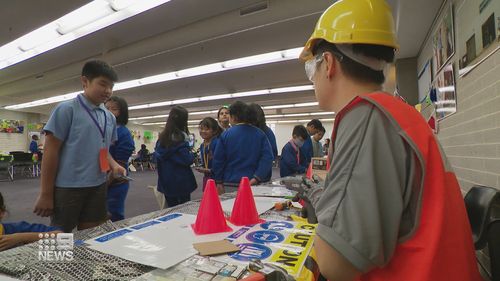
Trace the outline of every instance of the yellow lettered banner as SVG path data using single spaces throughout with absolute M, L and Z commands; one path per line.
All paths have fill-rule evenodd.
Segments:
M 298 223 L 283 243 L 283 247 L 279 247 L 277 251 L 272 255 L 269 261 L 282 267 L 288 271 L 288 273 L 294 276 L 298 276 L 309 253 L 313 242 L 315 225 L 310 224 Z

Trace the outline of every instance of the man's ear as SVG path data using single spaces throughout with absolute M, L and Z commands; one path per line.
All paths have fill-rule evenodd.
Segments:
M 324 59 L 326 67 L 326 75 L 328 79 L 331 79 L 336 73 L 339 69 L 338 61 L 336 59 L 334 55 L 329 52 L 325 52 L 324 55 Z
M 85 89 L 89 86 L 90 81 L 89 80 L 86 76 L 81 76 L 81 78 L 82 88 Z

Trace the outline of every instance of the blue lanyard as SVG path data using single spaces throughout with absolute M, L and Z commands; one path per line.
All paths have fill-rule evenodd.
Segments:
M 80 95 L 78 95 L 77 98 L 80 103 L 86 111 L 90 117 L 94 122 L 98 129 L 101 134 L 103 140 L 103 144 L 105 141 L 105 137 L 107 122 L 106 114 L 104 111 L 104 128 L 101 128 L 98 122 L 95 117 L 91 114 L 90 110 L 84 103 L 81 99 Z

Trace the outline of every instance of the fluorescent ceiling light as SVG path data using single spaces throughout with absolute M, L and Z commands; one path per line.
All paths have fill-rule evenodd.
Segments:
M 259 65 L 283 61 L 297 59 L 295 55 L 303 47 L 286 50 L 262 54 L 219 63 L 215 63 L 186 69 L 172 72 L 164 73 L 143 78 L 116 83 L 114 87 L 114 92 L 118 91 L 147 85 L 157 83 L 165 82 L 183 78 L 203 75 L 211 73 L 235 69 L 251 66 Z M 315 88 L 311 85 L 278 88 L 265 90 L 235 93 L 229 98 L 233 98 L 260 95 L 288 92 L 311 90 Z M 4 107 L 7 109 L 18 109 L 35 106 L 30 103 L 24 103 Z M 149 106 L 143 105 L 131 109 L 138 109 L 161 106 L 170 104 L 159 105 L 153 104 Z M 210 100 L 208 96 L 200 97 L 200 100 Z M 0 47 L 0 55 L 1 53 L 3 47 Z M 213 97 L 213 99 L 222 99 Z M 226 64 L 230 62 L 228 67 Z
M 168 116 L 168 114 L 164 115 L 161 115 L 147 116 L 131 118 L 129 118 L 130 121 L 137 120 L 151 119 L 162 118 L 167 118 Z
M 265 115 L 266 118 L 282 118 L 293 117 L 306 116 L 327 115 L 333 115 L 336 113 L 332 112 L 314 112 L 310 113 L 287 114 Z M 164 118 L 168 117 L 168 113 L 167 115 L 163 115 L 145 116 L 129 118 L 129 120 L 133 121 L 140 120 L 144 120 L 160 118 Z M 189 112 L 189 115 L 198 115 L 215 114 L 219 111 L 217 110 L 210 110 L 212 111 L 207 111 Z M 198 120 L 196 121 L 200 121 L 202 120 Z
M 57 30 L 60 34 L 66 34 L 83 26 L 93 22 L 99 19 L 114 13 L 114 11 L 110 5 L 108 1 L 102 0 L 95 0 L 69 13 L 62 17 L 57 20 L 58 27 Z
M 277 105 L 267 106 L 263 106 L 263 109 L 278 109 L 287 108 L 302 107 L 317 106 L 318 104 L 318 102 L 310 102 L 308 103 L 303 103 L 291 104 Z
M 148 10 L 170 1 L 171 0 L 95 0 L 87 4 L 17 39 L 0 47 L 0 69 L 5 68 L 68 43 L 76 39 Z
M 130 106 L 128 110 L 135 110 L 139 109 L 150 108 L 173 105 L 189 103 L 193 103 L 205 101 L 210 100 L 218 100 L 232 98 L 239 98 L 243 97 L 254 96 L 277 93 L 285 93 L 298 91 L 309 90 L 313 89 L 312 85 L 303 85 L 300 86 L 281 88 L 261 90 L 250 91 L 228 94 L 208 95 L 208 96 L 166 101 L 140 105 Z M 312 104 L 317 106 L 317 102 Z
M 308 119 L 302 119 L 300 120 L 273 120 L 265 121 L 269 124 L 278 124 L 295 123 L 305 123 L 311 121 Z M 336 119 L 334 118 L 328 118 L 326 119 L 320 119 L 320 121 L 325 122 L 333 121 Z

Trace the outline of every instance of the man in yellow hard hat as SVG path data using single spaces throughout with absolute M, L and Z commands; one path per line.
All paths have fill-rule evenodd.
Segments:
M 305 63 L 306 73 L 315 86 L 315 93 L 321 109 L 336 112 L 330 157 L 331 166 L 323 187 L 314 187 L 307 191 L 305 196 L 316 211 L 318 222 L 315 243 L 318 264 L 323 275 L 331 281 L 348 280 L 403 280 L 407 281 L 480 280 L 475 258 L 471 232 L 459 186 L 457 180 L 440 148 L 439 144 L 423 118 L 410 106 L 391 95 L 383 92 L 384 70 L 393 60 L 398 47 L 390 8 L 384 0 L 340 0 L 328 8 L 320 18 L 312 35 L 306 44 L 300 57 Z

